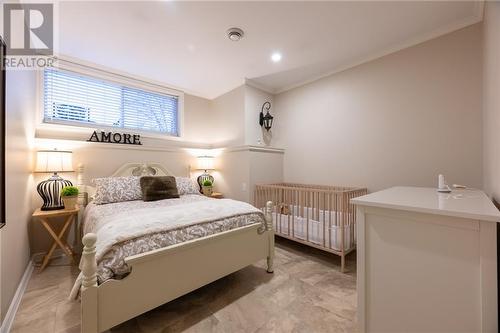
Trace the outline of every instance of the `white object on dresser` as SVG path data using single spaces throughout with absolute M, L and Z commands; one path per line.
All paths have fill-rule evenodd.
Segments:
M 437 191 L 443 193 L 449 193 L 452 191 L 446 183 L 444 175 L 440 174 L 438 176 L 438 187 Z
M 358 305 L 358 321 L 362 332 L 497 332 L 497 285 L 496 222 L 500 221 L 500 214 L 491 201 L 481 190 L 458 190 L 448 194 L 438 193 L 433 188 L 395 187 L 351 200 L 357 206 L 358 244 L 357 261 Z

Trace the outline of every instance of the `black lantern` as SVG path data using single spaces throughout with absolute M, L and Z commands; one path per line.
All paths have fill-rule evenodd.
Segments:
M 269 112 L 269 111 L 271 107 L 271 103 L 269 102 L 265 102 L 262 107 L 260 114 L 259 121 L 260 126 L 262 127 L 262 126 L 268 131 L 271 129 L 273 121 L 273 117 Z M 268 112 L 264 115 L 264 109 Z

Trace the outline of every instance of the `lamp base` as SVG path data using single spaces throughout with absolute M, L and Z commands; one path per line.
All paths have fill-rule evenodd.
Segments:
M 205 180 L 209 180 L 213 183 L 212 184 L 214 183 L 214 179 L 213 176 L 212 176 L 206 172 L 206 169 L 205 172 L 199 176 L 198 175 L 197 182 L 199 186 L 199 190 L 201 194 L 202 192 L 203 183 Z
M 37 186 L 37 191 L 43 200 L 43 204 L 41 208 L 42 211 L 46 211 L 64 209 L 64 204 L 61 198 L 60 194 L 63 187 L 68 186 L 72 186 L 72 183 L 70 181 L 62 179 L 57 173 L 54 173 L 53 176 L 46 180 L 41 182 Z

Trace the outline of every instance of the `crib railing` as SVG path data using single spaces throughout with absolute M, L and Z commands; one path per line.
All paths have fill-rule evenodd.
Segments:
M 254 196 L 254 202 L 255 206 L 263 209 L 267 201 L 272 201 L 275 205 L 273 211 L 273 221 L 276 235 L 336 254 L 341 256 L 341 272 L 345 270 L 345 256 L 356 248 L 356 209 L 349 201 L 353 198 L 367 194 L 367 189 L 363 188 L 285 183 L 268 184 L 256 185 Z

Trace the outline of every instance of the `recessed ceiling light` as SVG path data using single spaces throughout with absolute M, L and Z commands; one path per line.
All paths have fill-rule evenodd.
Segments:
M 244 34 L 243 30 L 239 28 L 234 27 L 227 30 L 227 34 L 228 38 L 232 41 L 238 41 L 243 38 Z
M 271 59 L 273 62 L 277 62 L 281 61 L 282 57 L 282 55 L 280 53 L 276 52 L 271 55 Z

